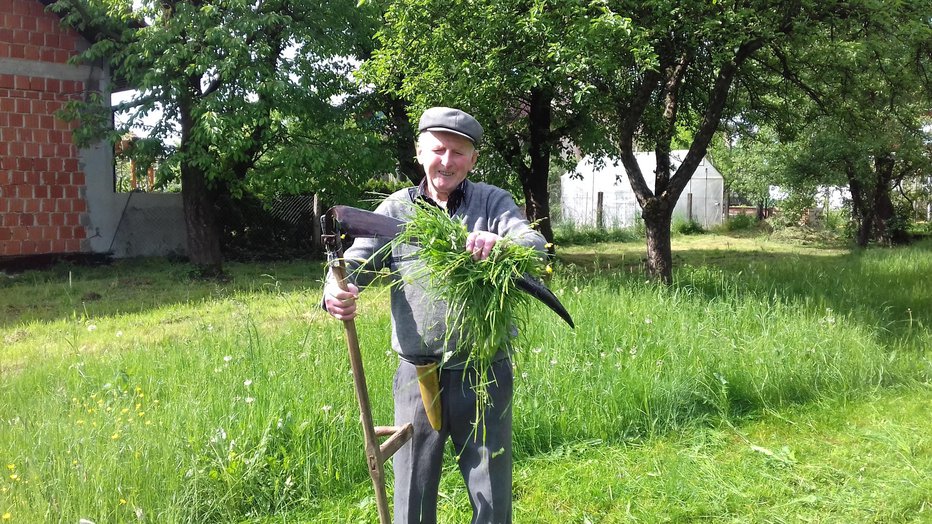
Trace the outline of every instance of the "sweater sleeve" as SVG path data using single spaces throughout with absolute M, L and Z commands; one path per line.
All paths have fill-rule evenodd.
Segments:
M 346 268 L 347 280 L 362 290 L 372 282 L 380 270 L 390 265 L 392 255 L 387 246 L 391 242 L 391 238 L 377 237 L 373 238 L 359 237 L 344 251 L 343 258 Z M 381 202 L 374 212 L 382 215 L 397 217 L 402 206 L 401 194 L 407 195 L 407 190 L 402 191 L 390 196 Z M 327 277 L 328 282 L 334 279 L 332 272 L 328 268 Z
M 534 229 L 514 201 L 510 193 L 502 189 L 497 188 L 489 200 L 488 215 L 490 219 L 489 225 L 491 231 L 501 236 L 506 237 L 522 245 L 534 248 L 544 254 L 546 241 L 541 233 Z

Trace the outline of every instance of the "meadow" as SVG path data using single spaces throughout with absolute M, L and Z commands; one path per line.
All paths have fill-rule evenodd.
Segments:
M 901 248 L 854 251 L 838 246 L 776 242 L 770 238 L 711 235 L 675 238 L 675 284 L 663 287 L 644 281 L 641 242 L 565 246 L 550 285 L 577 321 L 573 331 L 543 307 L 530 312 L 515 360 L 515 521 L 520 523 L 713 522 L 932 522 L 932 437 L 928 437 L 932 396 L 932 241 Z M 159 260 L 126 260 L 103 267 L 59 267 L 0 278 L 0 522 L 299 522 L 377 522 L 376 512 L 362 450 L 362 439 L 341 326 L 319 309 L 321 262 L 228 264 L 232 279 L 224 284 L 192 281 L 186 265 Z M 372 287 L 363 294 L 358 325 L 376 424 L 391 421 L 390 387 L 396 358 L 389 349 L 386 288 Z M 468 522 L 469 505 L 453 460 L 449 459 L 441 487 L 441 523 Z

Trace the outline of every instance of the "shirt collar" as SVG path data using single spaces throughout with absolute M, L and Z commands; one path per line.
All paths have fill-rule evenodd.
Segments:
M 469 180 L 465 179 L 448 195 L 446 209 L 448 214 L 452 216 L 465 200 L 469 184 Z M 422 199 L 434 205 L 440 206 L 427 192 L 427 182 L 425 177 L 418 186 L 417 193 L 417 198 Z

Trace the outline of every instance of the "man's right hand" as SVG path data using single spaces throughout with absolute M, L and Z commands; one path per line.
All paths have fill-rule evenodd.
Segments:
M 328 282 L 324 290 L 324 302 L 326 310 L 335 318 L 339 320 L 350 320 L 356 318 L 356 302 L 359 292 L 358 288 L 352 284 L 347 284 L 348 291 L 344 291 L 334 282 Z

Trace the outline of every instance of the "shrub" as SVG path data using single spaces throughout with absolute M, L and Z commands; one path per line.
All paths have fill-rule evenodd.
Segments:
M 702 225 L 697 220 L 686 220 L 675 218 L 672 225 L 672 231 L 677 234 L 682 235 L 691 235 L 702 234 L 706 232 Z
M 555 243 L 563 245 L 579 245 L 606 242 L 631 242 L 638 241 L 644 237 L 643 228 L 639 234 L 636 228 L 613 227 L 600 229 L 594 226 L 580 225 L 570 221 L 564 221 L 554 225 Z
M 752 229 L 758 224 L 756 218 L 750 215 L 741 214 L 728 218 L 723 224 L 723 229 L 726 231 L 743 231 Z

